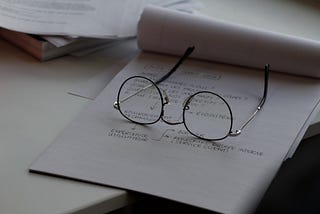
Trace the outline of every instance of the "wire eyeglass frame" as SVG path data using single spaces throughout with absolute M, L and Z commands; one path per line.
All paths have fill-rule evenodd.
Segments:
M 229 136 L 233 137 L 237 136 L 241 134 L 243 129 L 253 120 L 256 115 L 262 108 L 267 98 L 268 91 L 269 71 L 269 64 L 266 64 L 264 70 L 264 88 L 263 95 L 258 105 L 255 110 L 246 121 L 243 122 L 238 129 L 233 130 L 233 115 L 230 107 L 227 101 L 220 95 L 210 91 L 201 91 L 197 92 L 186 98 L 183 104 L 183 114 L 182 121 L 178 122 L 170 122 L 164 118 L 164 106 L 169 104 L 169 97 L 163 89 L 162 94 L 160 89 L 157 85 L 169 78 L 189 56 L 193 52 L 196 47 L 192 46 L 188 47 L 183 55 L 173 67 L 162 77 L 155 81 L 143 76 L 134 76 L 130 77 L 123 82 L 118 91 L 117 99 L 112 106 L 119 111 L 123 117 L 134 123 L 144 125 L 150 125 L 155 123 L 159 121 L 160 119 L 164 122 L 169 125 L 176 125 L 183 124 L 189 133 L 198 138 L 205 140 L 216 141 L 224 139 Z M 221 99 L 227 107 L 230 114 L 230 127 L 227 131 L 226 135 L 218 138 L 207 138 L 200 135 L 191 131 L 186 124 L 185 112 L 189 109 L 189 105 L 193 98 L 201 93 L 205 93 L 213 95 Z M 154 86 L 159 94 L 162 103 L 161 108 L 161 112 L 156 120 L 149 122 L 142 122 L 136 121 L 129 117 L 121 111 L 121 103 L 127 100 L 152 86 Z M 150 82 L 150 84 L 142 88 L 130 95 L 120 100 L 120 93 L 123 87 L 126 83 L 135 78 L 140 78 Z

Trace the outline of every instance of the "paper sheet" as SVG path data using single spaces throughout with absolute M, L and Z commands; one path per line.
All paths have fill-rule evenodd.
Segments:
M 72 0 L 56 1 L 39 1 L 35 0 L 29 1 L 22 1 L 2 0 L 0 3 L 0 26 L 14 30 L 31 33 L 41 34 L 71 35 L 108 38 L 119 37 L 126 37 L 135 35 L 137 22 L 140 14 L 147 0 L 132 1 L 126 0 L 107 0 L 109 1 L 94 0 L 82 1 L 76 2 Z M 114 21 L 116 18 L 117 22 Z
M 237 24 L 227 22 L 209 17 L 188 14 L 153 6 L 148 6 L 144 11 L 139 22 L 138 37 L 138 43 L 140 48 L 147 51 L 178 55 L 188 46 L 194 45 L 198 48 L 193 55 L 193 57 L 201 59 L 257 68 L 261 68 L 261 64 L 270 63 L 272 70 L 293 74 L 311 76 L 320 78 L 319 66 L 320 46 L 319 41 L 287 35 Z
M 155 54 L 143 53 L 116 76 L 111 82 L 89 106 L 58 136 L 56 140 L 31 166 L 30 171 L 46 173 L 142 192 L 225 213 L 248 213 L 254 208 L 277 171 L 300 130 L 318 103 L 320 86 L 319 80 L 276 73 L 272 72 L 270 76 L 269 94 L 264 107 L 239 137 L 228 138 L 219 142 L 210 142 L 197 139 L 190 135 L 182 125 L 170 126 L 161 122 L 148 126 L 135 125 L 122 117 L 118 111 L 113 108 L 113 103 L 116 99 L 118 89 L 123 81 L 130 76 L 139 74 L 155 79 L 164 73 L 176 62 L 177 58 Z M 256 107 L 263 90 L 263 73 L 255 70 L 221 64 L 192 60 L 188 60 L 176 73 L 158 87 L 167 90 L 169 96 L 174 97 L 177 103 L 169 108 L 165 113 L 179 119 L 182 102 L 189 92 L 206 89 L 221 94 L 229 103 L 235 117 L 235 128 L 248 117 Z
M 85 98 L 93 100 L 101 92 L 117 73 L 131 61 L 140 51 L 137 47 L 135 39 L 129 39 L 116 42 L 112 43 L 106 46 L 97 48 L 103 48 L 103 55 L 106 59 L 111 60 L 112 64 L 109 66 L 104 68 L 104 70 L 87 80 L 81 83 L 74 86 L 68 93 L 74 95 Z
M 46 40 L 52 44 L 57 47 L 62 47 L 70 44 L 76 41 L 77 39 L 78 38 L 74 38 L 65 36 L 42 36 L 42 38 Z
M 190 13 L 196 10 L 197 6 L 191 0 L 185 1 L 167 1 L 168 5 L 163 2 L 147 0 L 137 0 L 133 1 L 127 0 L 88 0 L 84 1 L 64 0 L 55 1 L 45 0 L 30 0 L 26 1 L 16 0 L 0 0 L 0 27 L 6 28 L 12 30 L 35 34 L 50 35 L 58 35 L 77 36 L 103 38 L 131 37 L 136 35 L 138 21 L 143 8 L 150 3 L 165 7 L 173 7 Z

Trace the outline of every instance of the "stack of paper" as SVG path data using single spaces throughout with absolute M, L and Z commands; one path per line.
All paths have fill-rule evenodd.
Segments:
M 141 0 L 137 1 L 121 0 L 94 0 L 77 2 L 69 0 L 62 0 L 56 1 L 42 0 L 22 1 L 2 0 L 0 3 L 0 27 L 4 28 L 2 31 L 3 37 L 24 49 L 40 60 L 46 60 L 61 55 L 83 49 L 94 48 L 98 45 L 111 42 L 118 39 L 135 36 L 138 20 L 143 9 L 146 5 L 151 4 L 191 13 L 195 12 L 199 6 L 194 0 L 179 1 L 175 0 L 160 1 L 156 0 Z M 35 36 L 21 35 L 14 31 L 42 36 L 42 38 Z M 81 37 L 100 38 L 88 41 Z M 22 37 L 27 41 L 21 41 Z M 31 47 L 28 45 L 34 43 Z

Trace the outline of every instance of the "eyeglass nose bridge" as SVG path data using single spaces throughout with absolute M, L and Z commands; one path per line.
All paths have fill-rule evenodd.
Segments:
M 162 110 L 161 116 L 161 120 L 164 122 L 169 125 L 177 125 L 182 124 L 185 122 L 183 121 L 177 122 L 173 122 L 169 121 L 164 118 L 164 111 Z M 164 101 L 163 105 L 170 104 L 169 96 L 167 94 L 165 90 L 162 90 L 164 99 Z M 184 107 L 184 103 L 185 103 L 184 101 L 183 105 Z

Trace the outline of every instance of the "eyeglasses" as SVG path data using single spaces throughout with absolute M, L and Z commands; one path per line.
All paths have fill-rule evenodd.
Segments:
M 239 129 L 233 130 L 233 115 L 230 107 L 226 100 L 221 96 L 211 91 L 200 91 L 186 98 L 183 104 L 182 122 L 172 122 L 167 120 L 164 116 L 164 109 L 165 105 L 169 104 L 169 98 L 165 91 L 160 89 L 158 85 L 174 73 L 183 62 L 193 51 L 195 47 L 188 47 L 184 54 L 168 73 L 163 76 L 159 79 L 155 81 L 143 76 L 133 76 L 125 80 L 120 87 L 116 101 L 113 106 L 128 120 L 138 124 L 147 125 L 153 124 L 161 120 L 167 124 L 172 125 L 184 124 L 185 128 L 193 135 L 201 139 L 215 141 L 224 139 L 229 136 L 238 136 L 242 131 L 262 108 L 265 102 L 267 97 L 269 73 L 269 64 L 266 64 L 264 70 L 264 90 L 263 95 L 256 109 L 246 121 L 242 123 Z

